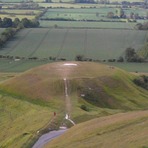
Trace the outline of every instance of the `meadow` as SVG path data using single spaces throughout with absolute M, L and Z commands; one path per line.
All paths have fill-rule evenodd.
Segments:
M 6 29 L 4 28 L 0 28 L 0 34 Z
M 1 0 L 1 2 L 12 3 L 16 3 L 23 2 L 23 0 Z M 63 3 L 69 3 L 74 2 L 74 0 L 62 0 Z M 45 0 L 33 0 L 33 2 L 45 2 Z M 52 2 L 56 3 L 60 2 L 60 0 L 52 0 Z M 137 2 L 137 0 L 126 0 L 132 2 Z M 116 2 L 116 0 L 110 0 L 110 2 Z M 122 2 L 122 0 L 118 0 L 118 2 Z M 140 0 L 138 0 L 142 2 L 144 1 Z M 96 1 L 98 0 L 94 0 Z
M 133 29 L 134 27 L 137 23 L 131 22 L 126 23 L 124 22 L 91 22 L 87 21 L 89 22 L 85 21 L 53 21 L 55 20 L 50 21 L 44 20 L 40 20 L 40 26 L 43 27 L 47 28 L 48 27 L 53 27 L 58 26 L 60 28 L 90 28 L 105 29 Z
M 29 15 L 33 15 L 37 14 L 41 12 L 40 10 L 28 10 L 14 9 L 2 9 L 1 11 L 0 9 L 0 13 L 4 13 L 15 14 L 20 14 Z
M 115 7 L 111 7 L 101 6 L 98 8 L 86 8 L 84 9 L 83 7 L 79 9 L 78 8 L 76 9 L 69 8 L 65 9 L 66 8 L 54 9 L 48 9 L 48 11 L 40 18 L 43 19 L 53 19 L 57 18 L 58 19 L 62 18 L 66 19 L 83 20 L 90 20 L 97 21 L 101 20 L 116 21 L 121 21 L 121 19 L 115 19 L 107 18 L 107 14 L 110 12 L 113 12 L 115 16 L 116 15 L 116 11 L 119 9 Z M 124 12 L 127 17 L 130 17 L 131 12 L 140 14 L 138 15 L 140 16 L 145 16 L 147 15 L 147 11 L 144 9 L 136 8 L 138 9 L 131 8 L 127 8 L 122 10 L 124 11 Z M 125 21 L 127 20 L 122 20 Z

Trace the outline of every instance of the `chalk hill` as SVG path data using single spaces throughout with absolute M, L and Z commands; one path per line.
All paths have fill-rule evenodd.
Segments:
M 58 104 L 58 100 L 63 102 L 64 94 L 64 79 L 67 78 L 68 88 L 68 92 L 71 97 L 75 96 L 75 99 L 83 100 L 88 103 L 95 106 L 103 108 L 118 109 L 129 110 L 134 109 L 147 108 L 148 104 L 148 92 L 145 90 L 135 85 L 132 80 L 136 77 L 118 68 L 102 64 L 95 63 L 91 62 L 58 62 L 56 63 L 49 64 L 35 68 L 34 68 L 1 84 L 0 88 L 12 94 L 13 94 L 30 99 L 47 101 L 48 102 L 54 102 Z

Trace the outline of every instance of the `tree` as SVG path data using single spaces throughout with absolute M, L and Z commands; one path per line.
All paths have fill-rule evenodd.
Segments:
M 13 25 L 13 23 L 11 18 L 6 18 L 6 16 L 3 20 L 2 25 L 2 27 L 6 28 L 14 26 Z
M 127 61 L 128 62 L 144 62 L 144 58 L 138 55 L 135 51 L 135 49 L 131 48 L 127 48 L 125 52 L 125 58 Z
M 20 22 L 19 18 L 15 18 L 13 22 L 13 26 L 15 27 L 19 27 L 17 26 L 19 25 L 21 21 Z
M 120 56 L 117 61 L 118 62 L 124 62 L 124 58 L 121 56 Z
M 114 17 L 114 13 L 112 12 L 108 12 L 107 17 L 109 18 L 113 18 Z
M 2 27 L 2 19 L 0 17 L 0 27 Z
M 30 24 L 30 20 L 26 19 L 28 18 L 23 18 L 21 21 L 21 22 L 25 28 L 29 28 Z
M 76 61 L 83 61 L 84 60 L 84 56 L 82 55 L 77 55 L 75 58 Z
M 128 61 L 130 61 L 131 58 L 134 57 L 135 53 L 136 55 L 135 49 L 134 49 L 130 47 L 126 49 L 125 52 L 125 59 Z

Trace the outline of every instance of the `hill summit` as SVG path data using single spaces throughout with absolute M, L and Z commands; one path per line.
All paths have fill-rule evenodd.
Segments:
M 96 107 L 115 109 L 131 110 L 134 109 L 147 108 L 148 104 L 148 92 L 145 90 L 137 86 L 133 83 L 133 79 L 135 76 L 127 72 L 115 67 L 99 63 L 87 62 L 58 62 L 54 63 L 48 64 L 35 68 L 34 68 L 6 81 L 0 85 L 0 88 L 8 93 L 26 98 L 37 100 L 41 100 L 43 101 L 50 102 L 55 101 L 53 102 L 63 101 L 65 96 L 65 85 L 64 80 L 66 80 L 66 86 L 68 90 L 67 91 L 70 97 L 76 100 L 80 100 L 84 102 L 92 105 Z

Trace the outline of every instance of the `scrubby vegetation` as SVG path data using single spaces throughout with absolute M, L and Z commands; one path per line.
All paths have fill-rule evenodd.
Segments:
M 147 90 L 148 90 L 148 76 L 144 75 L 143 75 L 139 77 L 138 77 L 133 80 L 135 84 Z
M 141 30 L 148 30 L 148 22 L 146 22 L 142 24 L 140 23 L 136 24 L 135 28 Z

